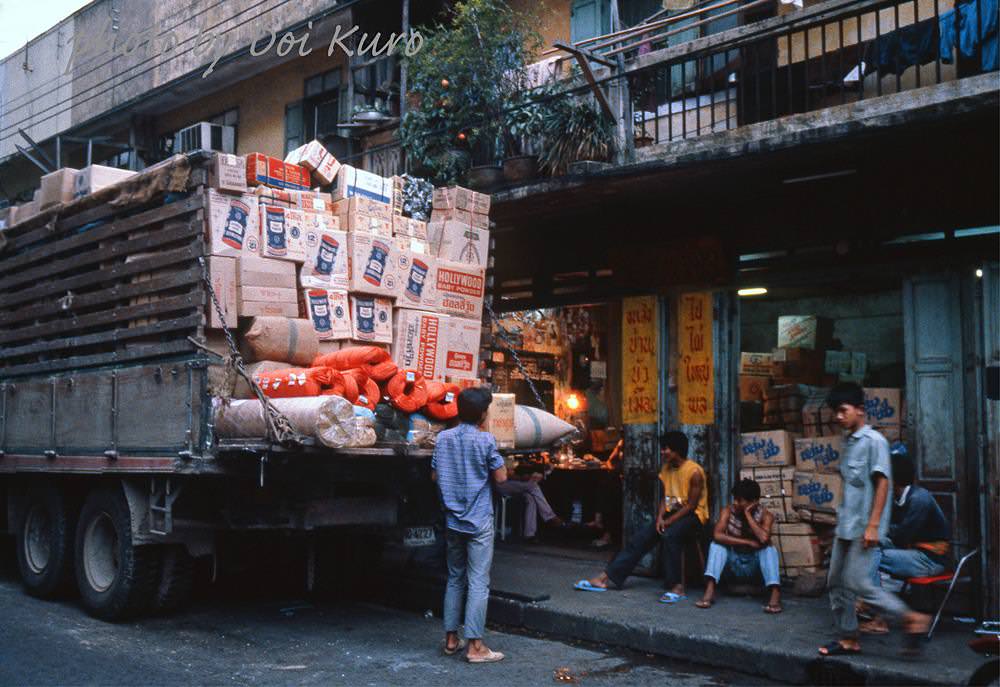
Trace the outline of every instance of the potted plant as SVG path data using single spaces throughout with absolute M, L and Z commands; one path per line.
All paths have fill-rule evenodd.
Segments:
M 551 107 L 545 109 L 541 127 L 542 137 L 542 151 L 539 158 L 542 169 L 553 176 L 566 174 L 573 163 L 580 161 L 608 162 L 615 151 L 615 123 L 592 104 L 592 96 L 568 95 L 551 100 Z
M 506 183 L 520 183 L 535 178 L 538 172 L 538 155 L 528 152 L 527 145 L 538 140 L 542 132 L 542 126 L 545 120 L 545 109 L 549 104 L 539 101 L 546 93 L 545 89 L 522 90 L 523 97 L 507 113 L 505 120 L 506 124 L 504 133 L 505 155 L 503 162 L 503 176 Z
M 409 89 L 421 96 L 411 100 L 399 130 L 400 141 L 412 166 L 422 168 L 437 183 L 455 183 L 463 179 L 487 189 L 502 180 L 499 162 L 512 145 L 508 127 L 507 112 L 521 99 L 528 58 L 541 41 L 533 29 L 531 16 L 513 9 L 500 0 L 461 0 L 453 5 L 443 23 L 420 29 L 425 39 L 422 51 L 407 57 Z
M 381 98 L 376 98 L 374 102 L 370 104 L 359 104 L 354 106 L 353 111 L 353 121 L 361 123 L 379 123 L 390 118 L 388 107 Z

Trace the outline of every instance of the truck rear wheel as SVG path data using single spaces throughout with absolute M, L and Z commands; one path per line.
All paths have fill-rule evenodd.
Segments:
M 157 587 L 153 595 L 151 609 L 154 613 L 168 613 L 178 608 L 186 602 L 192 590 L 195 576 L 195 560 L 182 545 L 165 545 L 162 549 L 161 571 Z
M 75 549 L 76 577 L 84 607 L 92 616 L 111 621 L 122 620 L 139 614 L 149 608 L 159 577 L 159 552 L 157 546 L 135 546 L 132 542 L 131 516 L 124 494 L 120 488 L 107 488 L 92 492 L 84 504 L 76 530 Z
M 25 590 L 31 595 L 42 598 L 51 598 L 71 591 L 73 582 L 73 556 L 72 552 L 74 523 L 72 510 L 61 492 L 55 486 L 31 487 L 25 494 L 16 529 L 17 562 Z

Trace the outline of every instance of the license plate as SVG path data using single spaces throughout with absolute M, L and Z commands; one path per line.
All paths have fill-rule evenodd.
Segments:
M 430 545 L 434 544 L 436 537 L 433 527 L 410 527 L 405 529 L 403 540 L 404 545 L 408 547 L 417 547 Z

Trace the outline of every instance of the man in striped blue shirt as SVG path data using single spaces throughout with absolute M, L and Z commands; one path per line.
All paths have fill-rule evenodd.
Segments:
M 480 429 L 493 396 L 488 389 L 480 387 L 463 390 L 457 400 L 460 425 L 438 434 L 432 461 L 433 477 L 437 482 L 447 517 L 447 562 L 449 574 L 444 603 L 445 653 L 452 656 L 464 646 L 457 635 L 465 599 L 464 628 L 468 646 L 465 658 L 471 663 L 488 663 L 503 660 L 504 654 L 490 650 L 483 642 L 494 540 L 491 476 L 497 485 L 507 480 L 503 458 L 498 452 L 494 436 Z

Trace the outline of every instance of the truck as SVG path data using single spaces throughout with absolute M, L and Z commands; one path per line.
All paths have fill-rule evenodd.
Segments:
M 115 185 L 56 206 L 0 232 L 0 520 L 15 541 L 18 571 L 28 594 L 47 599 L 76 590 L 87 613 L 111 621 L 177 608 L 191 590 L 197 558 L 218 566 L 227 536 L 272 532 L 290 533 L 306 543 L 305 577 L 312 586 L 334 558 L 373 556 L 379 542 L 394 536 L 415 544 L 434 543 L 440 508 L 430 475 L 430 450 L 405 444 L 380 444 L 367 448 L 330 449 L 307 438 L 286 442 L 277 437 L 223 439 L 213 432 L 213 378 L 227 361 L 207 344 L 206 313 L 213 299 L 206 271 L 206 195 L 210 186 L 212 154 L 195 152 L 176 156 Z M 362 547 L 331 554 L 332 545 Z

